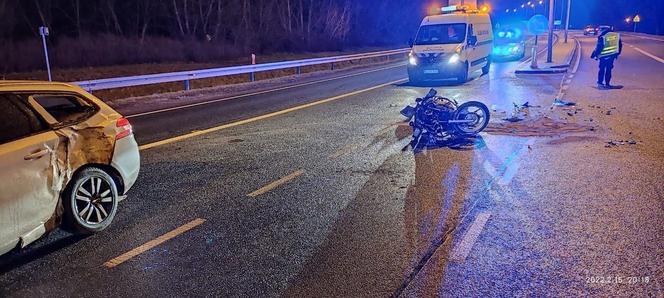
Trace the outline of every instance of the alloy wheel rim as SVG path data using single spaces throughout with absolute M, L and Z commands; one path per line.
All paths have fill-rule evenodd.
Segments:
M 460 120 L 473 120 L 473 123 L 467 123 L 459 126 L 461 130 L 466 133 L 473 133 L 481 127 L 483 123 L 486 116 L 483 110 L 479 108 L 473 111 L 470 110 L 470 107 L 467 107 L 463 112 Z
M 114 194 L 109 182 L 99 177 L 89 177 L 78 186 L 74 195 L 74 211 L 81 222 L 88 225 L 98 225 L 105 221 L 108 218 L 112 211 L 114 206 Z

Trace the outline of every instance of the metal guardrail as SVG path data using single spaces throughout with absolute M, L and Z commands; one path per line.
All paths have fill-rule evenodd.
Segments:
M 299 75 L 301 67 L 307 66 L 325 64 L 331 64 L 332 70 L 335 63 L 361 59 L 398 55 L 407 53 L 410 48 L 392 50 L 337 56 L 278 62 L 208 69 L 176 72 L 113 78 L 71 82 L 90 92 L 98 90 L 147 85 L 177 82 L 184 82 L 185 89 L 189 90 L 191 80 L 210 78 L 241 74 L 249 74 L 258 72 L 296 68 Z

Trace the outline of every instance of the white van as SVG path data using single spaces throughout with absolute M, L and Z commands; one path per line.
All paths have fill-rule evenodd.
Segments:
M 416 36 L 411 45 L 412 49 L 409 55 L 408 71 L 409 79 L 413 83 L 454 78 L 460 83 L 467 82 L 470 73 L 481 69 L 483 74 L 488 74 L 491 61 L 490 55 L 493 47 L 493 34 L 490 16 L 477 10 L 472 10 L 466 7 L 451 6 L 442 8 L 442 14 L 424 17 Z

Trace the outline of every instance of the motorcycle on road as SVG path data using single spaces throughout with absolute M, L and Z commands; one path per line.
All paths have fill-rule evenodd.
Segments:
M 479 134 L 488 125 L 490 118 L 490 112 L 486 105 L 477 101 L 472 101 L 466 102 L 460 105 L 453 99 L 437 96 L 437 90 L 431 89 L 425 97 L 416 99 L 416 104 L 414 107 L 409 105 L 401 110 L 401 114 L 407 118 L 413 130 L 411 145 L 414 149 L 421 145 L 428 146 L 443 145 L 448 142 L 463 139 L 471 138 Z

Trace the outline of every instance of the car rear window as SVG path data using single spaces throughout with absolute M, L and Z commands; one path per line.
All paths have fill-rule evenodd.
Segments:
M 48 128 L 45 122 L 40 118 L 26 105 L 25 101 L 21 96 L 13 94 L 0 94 L 0 119 L 3 119 L 0 122 L 0 144 L 6 143 L 27 136 L 46 130 Z
M 94 107 L 82 100 L 76 97 L 67 95 L 34 95 L 33 97 L 37 103 L 43 107 L 51 116 L 61 123 L 68 123 L 80 121 L 86 118 L 95 110 Z

